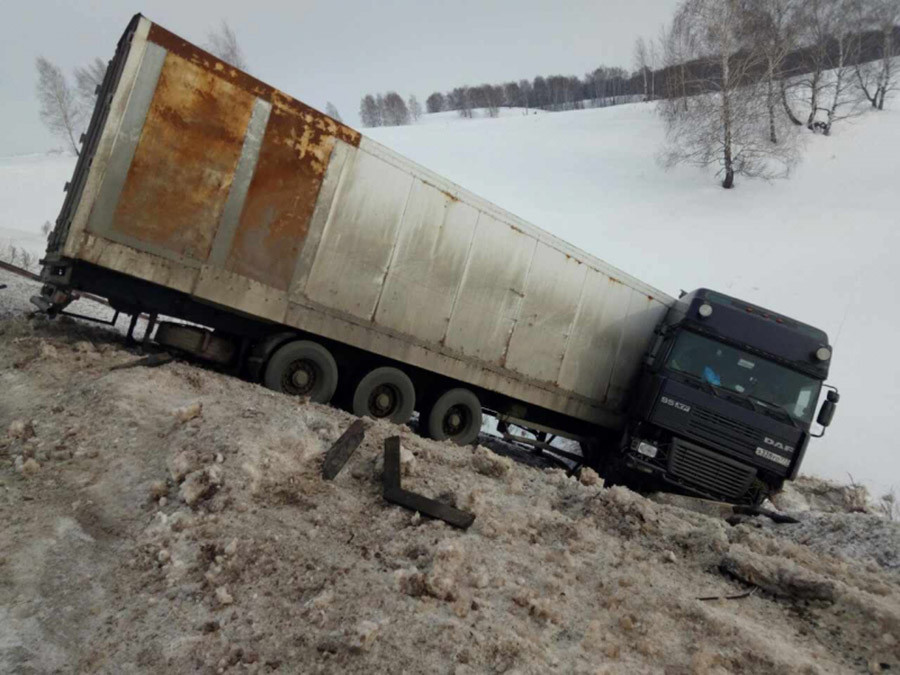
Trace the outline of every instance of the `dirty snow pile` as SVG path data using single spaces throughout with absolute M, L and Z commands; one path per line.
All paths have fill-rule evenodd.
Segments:
M 814 525 L 773 525 L 756 516 L 732 527 L 725 520 L 650 501 L 624 488 L 605 488 L 592 471 L 571 479 L 561 470 L 526 467 L 479 447 L 460 447 L 422 439 L 406 428 L 370 421 L 362 444 L 333 483 L 320 478 L 323 454 L 355 418 L 348 413 L 282 396 L 243 381 L 177 361 L 157 368 L 110 369 L 136 359 L 117 333 L 70 321 L 19 317 L 0 319 L 0 579 L 0 672 L 113 672 L 708 673 L 876 672 L 900 666 L 900 570 L 862 545 L 822 547 L 789 529 Z M 475 513 L 475 523 L 465 532 L 384 502 L 381 481 L 383 440 L 400 434 L 404 487 Z M 880 519 L 871 533 L 900 548 L 898 525 Z M 860 515 L 838 513 L 852 524 Z

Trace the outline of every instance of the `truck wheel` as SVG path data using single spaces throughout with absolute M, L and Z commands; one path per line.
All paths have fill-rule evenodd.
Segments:
M 400 424 L 406 423 L 411 418 L 415 405 L 415 390 L 413 384 L 407 375 L 398 369 L 391 367 L 379 367 L 371 371 L 361 379 L 354 392 L 351 411 L 358 416 L 367 416 L 378 419 L 387 419 L 392 422 Z
M 267 364 L 263 380 L 265 387 L 291 395 L 306 396 L 316 403 L 327 403 L 332 397 L 338 384 L 338 371 L 336 363 L 330 352 L 320 344 L 310 341 L 295 341 L 284 345 L 275 351 Z
M 474 441 L 477 437 L 482 425 L 482 412 L 480 402 L 475 394 L 465 388 L 456 388 L 446 392 L 439 397 L 432 407 L 428 415 L 427 424 L 428 435 L 435 440 L 451 440 L 460 445 L 465 445 Z

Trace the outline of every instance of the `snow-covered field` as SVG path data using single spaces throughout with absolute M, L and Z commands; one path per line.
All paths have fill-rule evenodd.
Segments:
M 893 485 L 900 487 L 900 459 L 891 423 L 900 404 L 900 366 L 893 355 L 900 318 L 893 298 L 900 281 L 894 257 L 900 249 L 900 180 L 900 110 L 869 114 L 837 125 L 831 138 L 807 135 L 802 162 L 789 180 L 770 182 L 739 180 L 734 191 L 721 190 L 711 172 L 684 167 L 666 173 L 655 161 L 665 133 L 650 103 L 540 115 L 509 114 L 496 119 L 461 120 L 454 112 L 425 117 L 415 126 L 366 130 L 370 136 L 511 211 L 673 295 L 700 286 L 715 288 L 826 329 L 836 349 L 831 379 L 843 396 L 835 421 L 824 437 L 811 445 L 804 471 L 846 482 L 848 473 L 878 493 Z M 40 224 L 55 218 L 74 160 L 61 156 L 0 158 L 0 249 L 7 240 L 39 254 L 43 247 Z

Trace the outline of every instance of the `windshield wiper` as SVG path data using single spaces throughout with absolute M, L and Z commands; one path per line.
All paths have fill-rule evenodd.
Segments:
M 778 411 L 788 418 L 788 420 L 793 427 L 797 429 L 801 429 L 787 409 L 781 406 L 752 395 L 753 394 L 745 394 L 748 398 L 762 403 L 764 407 Z
M 716 397 L 720 397 L 716 387 L 711 383 L 701 377 L 689 372 L 685 371 L 675 371 L 682 375 L 686 376 L 691 379 L 700 384 L 700 385 L 704 385 L 706 390 L 707 390 Z

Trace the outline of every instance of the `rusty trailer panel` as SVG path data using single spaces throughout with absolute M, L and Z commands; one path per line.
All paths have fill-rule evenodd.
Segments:
M 611 426 L 621 420 L 623 395 L 640 362 L 655 323 L 673 299 L 467 191 L 140 17 L 118 70 L 119 75 L 71 223 L 64 235 L 63 254 L 143 279 L 248 316 L 294 327 L 588 422 Z
M 113 218 L 110 229 L 147 245 L 161 248 L 198 261 L 205 261 L 208 257 L 241 152 L 244 137 L 255 99 L 250 93 L 169 52 L 165 60 Z
M 294 270 L 296 259 L 303 245 L 335 139 L 318 130 L 292 110 L 275 108 L 269 120 L 226 265 L 228 270 L 287 292 Z

